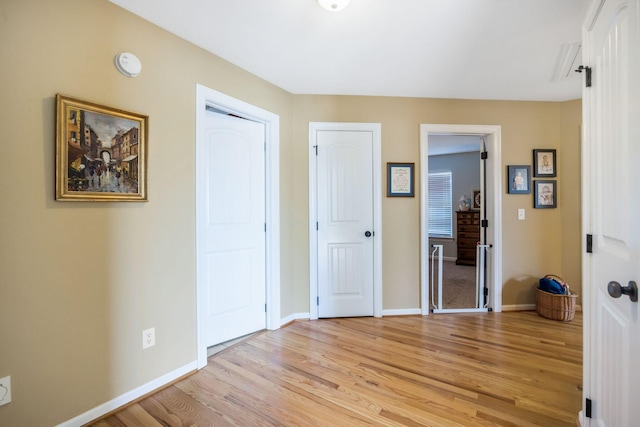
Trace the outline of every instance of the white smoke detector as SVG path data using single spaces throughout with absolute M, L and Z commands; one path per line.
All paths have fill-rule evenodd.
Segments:
M 114 59 L 115 65 L 119 72 L 128 77 L 136 77 L 141 71 L 142 66 L 140 60 L 133 54 L 129 52 L 124 52 L 116 55 Z

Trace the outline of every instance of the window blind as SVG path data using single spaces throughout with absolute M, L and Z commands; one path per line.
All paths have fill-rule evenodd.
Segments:
M 428 213 L 429 217 L 428 226 L 428 230 L 430 237 L 443 237 L 452 238 L 452 176 L 451 172 L 441 172 L 439 173 L 429 173 L 428 190 Z

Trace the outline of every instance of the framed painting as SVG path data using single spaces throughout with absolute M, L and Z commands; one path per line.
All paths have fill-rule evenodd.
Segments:
M 556 149 L 534 149 L 533 151 L 534 177 L 557 177 L 556 164 Z
M 147 148 L 148 116 L 83 101 L 58 94 L 56 100 L 56 200 L 67 201 L 147 201 Z
M 535 180 L 534 183 L 535 192 L 534 199 L 534 208 L 557 208 L 557 203 L 556 180 Z
M 388 190 L 387 195 L 389 197 L 414 197 L 414 163 L 387 163 L 387 186 Z
M 530 166 L 526 165 L 507 165 L 508 182 L 508 194 L 531 194 L 531 181 Z

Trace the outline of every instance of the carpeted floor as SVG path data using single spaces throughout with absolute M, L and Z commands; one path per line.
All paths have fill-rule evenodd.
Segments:
M 443 261 L 443 308 L 475 308 L 476 299 L 475 266 L 456 265 L 454 261 Z M 433 287 L 435 294 L 435 301 L 437 301 L 437 285 Z

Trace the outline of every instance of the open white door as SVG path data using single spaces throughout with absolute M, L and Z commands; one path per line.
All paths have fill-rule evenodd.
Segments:
M 592 254 L 584 255 L 585 358 L 583 426 L 625 426 L 638 425 L 640 414 L 637 398 L 640 393 L 640 373 L 635 368 L 638 358 L 640 335 L 640 322 L 638 318 L 638 302 L 619 292 L 631 290 L 640 279 L 640 223 L 637 216 L 640 211 L 638 184 L 640 180 L 640 87 L 637 75 L 640 58 L 639 0 L 599 0 L 594 2 L 585 30 L 585 65 L 590 67 L 591 86 L 584 89 L 585 147 L 583 164 L 584 226 L 586 234 L 592 235 Z
M 264 124 L 208 111 L 206 115 L 204 157 L 205 196 L 203 234 L 203 271 L 208 288 L 206 341 L 207 347 L 265 328 L 265 222 L 265 129 Z

